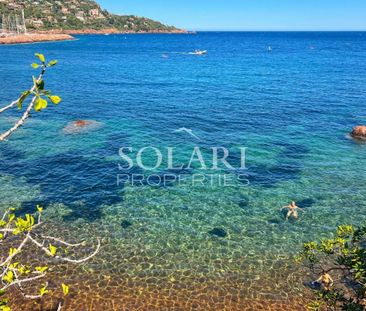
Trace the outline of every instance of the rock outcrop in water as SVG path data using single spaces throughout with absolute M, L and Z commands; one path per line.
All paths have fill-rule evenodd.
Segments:
M 354 139 L 359 139 L 366 140 L 366 126 L 358 126 L 354 127 L 351 133 L 350 132 L 351 137 L 356 138 Z
M 70 123 L 65 127 L 64 126 L 63 132 L 66 134 L 78 134 L 86 132 L 93 130 L 95 130 L 101 127 L 101 123 L 97 121 L 91 120 L 77 120 Z

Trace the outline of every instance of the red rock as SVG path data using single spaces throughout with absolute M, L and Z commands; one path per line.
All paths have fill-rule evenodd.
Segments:
M 79 134 L 99 129 L 102 125 L 100 122 L 92 120 L 77 120 L 70 123 L 62 129 L 65 134 Z
M 91 122 L 92 121 L 84 120 L 78 120 L 74 122 L 74 125 L 77 127 L 84 127 L 90 124 Z
M 354 138 L 359 139 L 365 139 L 366 141 L 366 126 L 358 126 L 354 127 L 350 135 Z

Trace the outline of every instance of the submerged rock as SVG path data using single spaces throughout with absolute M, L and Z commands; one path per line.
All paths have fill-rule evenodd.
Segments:
M 267 223 L 275 225 L 276 224 L 280 224 L 280 220 L 278 219 L 271 219 L 267 221 L 269 222 Z
M 183 211 L 189 211 L 189 207 L 185 205 L 181 206 L 180 205 L 180 209 Z
M 222 238 L 227 236 L 227 232 L 224 229 L 220 228 L 215 228 L 208 232 L 208 233 L 213 236 L 222 237 Z
M 85 120 L 78 120 L 74 122 L 74 125 L 77 127 L 84 127 L 90 124 L 93 121 Z
M 361 139 L 366 140 L 366 126 L 355 126 L 350 134 L 353 138 L 357 139 Z
M 126 229 L 132 226 L 133 225 L 132 222 L 131 222 L 127 220 L 123 220 L 121 223 L 121 227 L 124 229 Z
M 317 202 L 314 199 L 310 198 L 302 200 L 298 202 L 297 201 L 297 206 L 301 208 L 308 208 L 315 204 Z
M 66 134 L 76 134 L 83 133 L 88 131 L 95 130 L 101 127 L 101 123 L 97 121 L 91 120 L 77 120 L 70 123 L 65 127 L 64 126 L 63 132 Z

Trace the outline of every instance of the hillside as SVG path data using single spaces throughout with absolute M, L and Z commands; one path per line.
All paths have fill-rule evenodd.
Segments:
M 128 15 L 116 15 L 102 9 L 95 1 L 89 0 L 0 0 L 0 29 L 16 31 L 17 27 L 22 24 L 22 10 L 24 10 L 26 25 L 28 31 L 42 31 L 59 30 L 72 32 L 73 30 L 84 31 L 96 30 L 97 31 L 108 29 L 123 32 L 183 32 L 172 26 L 166 26 L 161 23 L 147 18 Z

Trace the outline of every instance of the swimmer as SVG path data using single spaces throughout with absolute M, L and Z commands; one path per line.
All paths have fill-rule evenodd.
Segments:
M 318 280 L 315 281 L 320 284 L 321 284 L 326 291 L 329 291 L 331 287 L 332 287 L 334 282 L 330 275 L 326 272 L 324 270 Z
M 293 218 L 298 219 L 298 210 L 302 210 L 303 212 L 303 209 L 297 206 L 295 202 L 296 201 L 292 201 L 292 203 L 290 205 L 282 207 L 281 210 L 282 211 L 284 209 L 288 209 L 288 212 L 286 217 L 286 221 L 292 216 Z

